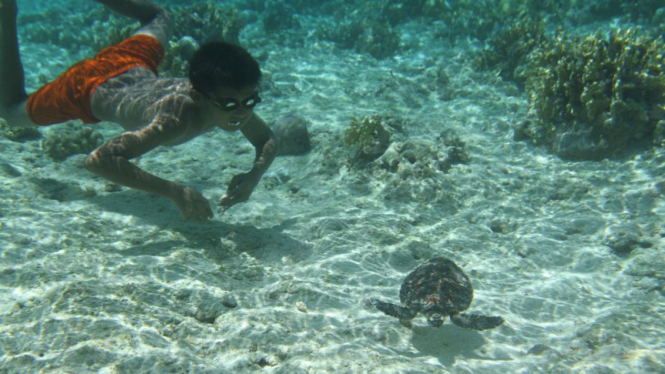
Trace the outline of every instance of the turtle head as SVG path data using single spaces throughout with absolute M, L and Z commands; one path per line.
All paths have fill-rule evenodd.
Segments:
M 439 313 L 431 313 L 427 315 L 427 321 L 429 325 L 437 329 L 441 327 L 444 322 L 444 318 L 445 319 L 443 315 Z

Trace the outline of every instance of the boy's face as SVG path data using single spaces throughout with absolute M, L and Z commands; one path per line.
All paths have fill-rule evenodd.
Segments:
M 208 99 L 213 108 L 215 115 L 214 119 L 217 123 L 219 127 L 226 131 L 232 132 L 241 129 L 249 120 L 253 113 L 253 107 L 261 101 L 255 86 L 251 86 L 238 90 L 226 87 L 221 87 L 213 91 L 208 95 Z

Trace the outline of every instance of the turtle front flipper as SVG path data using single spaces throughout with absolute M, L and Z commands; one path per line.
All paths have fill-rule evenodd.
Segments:
M 488 316 L 469 314 L 457 314 L 450 317 L 452 322 L 457 325 L 464 328 L 476 330 L 482 330 L 491 329 L 503 324 L 504 320 L 502 317 L 496 316 Z
M 390 316 L 397 318 L 401 320 L 411 320 L 417 315 L 417 311 L 409 308 L 394 304 L 385 302 L 377 299 L 370 299 L 370 302 L 378 309 L 384 313 Z

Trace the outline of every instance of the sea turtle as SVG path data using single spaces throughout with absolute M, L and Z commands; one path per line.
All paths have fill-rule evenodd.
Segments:
M 469 308 L 473 297 L 473 289 L 469 279 L 459 266 L 447 258 L 439 257 L 428 260 L 421 264 L 406 277 L 401 286 L 400 293 L 400 300 L 403 306 L 385 302 L 377 299 L 370 299 L 371 303 L 378 309 L 388 315 L 406 321 L 413 319 L 419 312 L 424 313 L 430 326 L 438 328 L 442 325 L 446 316 L 450 316 L 452 322 L 461 327 L 477 330 L 482 330 L 494 328 L 502 324 L 504 319 L 498 316 L 488 316 L 459 313 Z

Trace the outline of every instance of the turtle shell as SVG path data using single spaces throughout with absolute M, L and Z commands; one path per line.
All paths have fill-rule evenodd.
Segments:
M 400 291 L 400 299 L 403 305 L 425 313 L 437 312 L 446 315 L 453 315 L 467 309 L 470 305 L 473 298 L 473 290 L 470 280 L 462 270 L 452 261 L 442 257 L 437 257 L 429 260 L 421 264 L 408 275 L 403 282 Z

